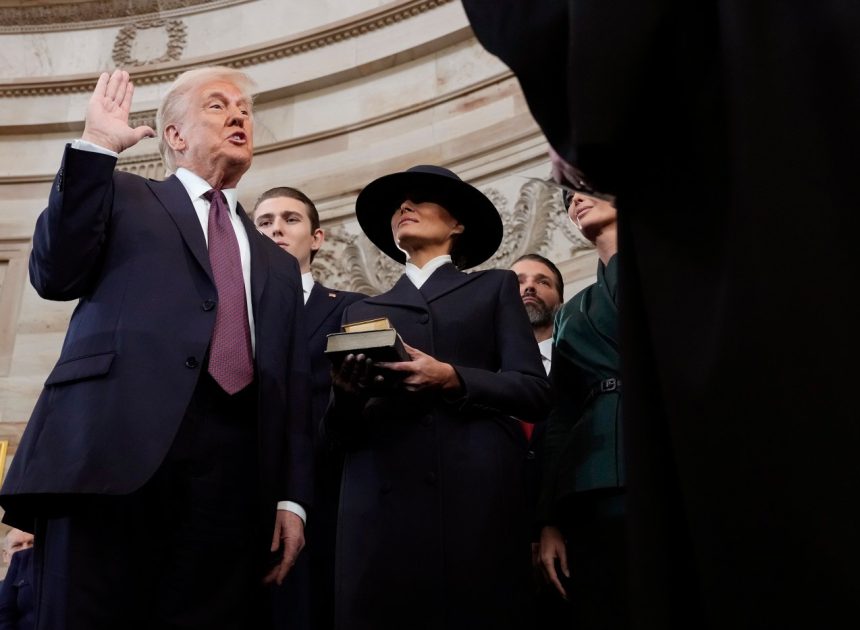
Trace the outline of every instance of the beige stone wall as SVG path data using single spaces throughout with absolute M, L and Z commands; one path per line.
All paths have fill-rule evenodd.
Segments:
M 81 133 L 86 102 L 99 72 L 124 59 L 138 87 L 133 108 L 136 120 L 152 120 L 158 102 L 175 74 L 196 65 L 223 63 L 244 69 L 258 82 L 254 164 L 240 185 L 240 201 L 248 208 L 260 192 L 275 185 L 295 185 L 316 200 L 329 238 L 314 267 L 318 278 L 332 285 L 375 292 L 388 288 L 399 271 L 366 242 L 353 217 L 354 200 L 361 187 L 377 176 L 425 162 L 445 165 L 492 196 L 505 220 L 505 243 L 488 266 L 505 266 L 523 252 L 538 251 L 557 261 L 565 276 L 567 297 L 592 280 L 597 258 L 563 214 L 556 193 L 532 178 L 545 178 L 549 172 L 545 142 L 528 111 L 515 79 L 499 61 L 485 52 L 472 36 L 460 2 L 449 0 L 344 0 L 172 2 L 170 10 L 123 19 L 111 14 L 111 1 L 83 3 L 103 10 L 72 15 L 74 4 L 65 6 L 62 23 L 49 10 L 29 16 L 26 24 L 0 4 L 0 439 L 9 439 L 11 456 L 44 380 L 56 360 L 74 303 L 51 303 L 38 298 L 26 280 L 26 259 L 34 223 L 44 204 L 65 143 Z M 156 178 L 164 176 L 152 139 L 121 155 L 120 168 Z

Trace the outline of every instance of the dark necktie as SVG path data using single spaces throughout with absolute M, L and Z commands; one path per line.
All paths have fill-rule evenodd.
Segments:
M 208 225 L 208 248 L 210 261 L 218 296 L 215 325 L 210 347 L 208 371 L 225 392 L 232 395 L 249 385 L 253 379 L 253 365 L 245 288 L 238 241 L 230 219 L 230 209 L 221 190 L 212 189 L 202 196 L 210 202 Z

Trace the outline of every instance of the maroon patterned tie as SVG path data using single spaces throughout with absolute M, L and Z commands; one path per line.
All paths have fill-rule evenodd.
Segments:
M 249 385 L 253 379 L 253 368 L 251 344 L 244 281 L 238 241 L 230 220 L 230 208 L 221 190 L 212 189 L 202 196 L 210 202 L 208 225 L 208 246 L 210 261 L 218 295 L 215 325 L 210 347 L 208 371 L 225 392 L 232 395 Z

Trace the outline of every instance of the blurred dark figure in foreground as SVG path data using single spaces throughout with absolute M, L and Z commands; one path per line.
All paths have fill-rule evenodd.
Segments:
M 642 628 L 742 628 L 833 627 L 853 611 L 860 592 L 857 494 L 860 489 L 860 424 L 846 380 L 857 371 L 859 311 L 849 292 L 860 274 L 852 243 L 859 226 L 854 182 L 860 169 L 860 4 L 851 0 L 823 0 L 819 2 L 710 0 L 692 3 L 661 0 L 607 2 L 510 0 L 503 5 L 487 0 L 463 0 L 479 40 L 517 73 L 533 113 L 556 151 L 557 173 L 578 184 L 574 164 L 592 176 L 591 187 L 616 194 L 619 213 L 619 283 L 631 553 L 632 619 Z

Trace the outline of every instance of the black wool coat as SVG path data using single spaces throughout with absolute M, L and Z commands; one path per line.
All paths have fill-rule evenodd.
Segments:
M 386 316 L 408 344 L 454 366 L 463 384 L 463 396 L 449 400 L 439 393 L 397 393 L 348 407 L 336 398 L 324 421 L 328 434 L 341 440 L 347 448 L 338 525 L 336 584 L 336 626 L 341 629 L 422 628 L 523 628 L 529 590 L 529 544 L 523 483 L 524 441 L 514 416 L 531 422 L 544 419 L 550 404 L 549 386 L 513 273 L 495 270 L 465 274 L 448 264 L 438 269 L 419 290 L 404 275 L 388 293 L 352 304 L 344 313 L 344 322 Z

